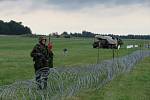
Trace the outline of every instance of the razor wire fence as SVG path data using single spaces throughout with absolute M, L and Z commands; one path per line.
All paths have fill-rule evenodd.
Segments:
M 137 51 L 135 52 L 126 56 L 118 58 L 115 58 L 111 60 L 106 60 L 100 63 L 101 64 L 97 64 L 82 66 L 78 66 L 66 68 L 67 67 L 54 68 L 50 69 L 49 74 L 47 88 L 43 90 L 39 90 L 36 85 L 40 83 L 38 83 L 33 79 L 24 81 L 16 82 L 10 85 L 0 87 L 0 100 L 65 100 L 65 98 L 77 95 L 77 93 L 83 90 L 92 89 L 100 89 L 107 83 L 117 76 L 117 75 L 131 71 L 135 66 L 135 64 L 142 60 L 145 57 L 150 56 L 150 51 Z

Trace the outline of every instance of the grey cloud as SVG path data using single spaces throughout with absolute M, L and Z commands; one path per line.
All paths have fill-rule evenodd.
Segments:
M 101 5 L 108 6 L 108 5 L 110 6 L 125 5 L 134 5 L 139 4 L 141 5 L 150 4 L 150 0 L 47 0 L 43 1 L 43 3 L 57 6 L 57 7 L 71 9 L 78 9 L 86 7 L 89 7 L 97 5 Z
M 83 5 L 86 4 L 84 5 L 88 4 L 90 5 L 91 4 L 136 4 L 143 3 L 147 3 L 150 1 L 148 0 L 44 0 L 44 2 L 49 3 L 61 5 L 66 5 L 66 6 L 70 4 L 72 5 L 72 4 Z
M 20 2 L 24 3 L 25 2 L 29 2 L 28 8 L 31 9 L 39 9 L 46 8 L 46 9 L 50 7 L 52 8 L 56 8 L 66 10 L 76 10 L 84 8 L 88 7 L 86 8 L 89 8 L 97 5 L 112 6 L 128 5 L 134 5 L 139 4 L 144 6 L 146 5 L 150 5 L 150 0 L 0 0 L 0 3 L 7 2 L 5 1 L 14 2 Z M 21 4 L 20 6 L 22 7 Z M 23 7 L 24 9 L 24 6 Z

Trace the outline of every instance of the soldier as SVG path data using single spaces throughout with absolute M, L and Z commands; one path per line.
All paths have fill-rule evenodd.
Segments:
M 47 81 L 48 77 L 47 79 L 49 73 L 47 73 L 47 74 L 44 78 L 44 84 L 43 88 L 42 87 L 41 85 L 42 81 L 41 79 L 42 75 L 42 74 L 39 70 L 43 69 L 47 69 L 50 70 L 48 69 L 53 67 L 52 61 L 53 63 L 52 59 L 53 61 L 53 54 L 52 50 L 49 50 L 48 46 L 46 44 L 46 37 L 42 36 L 39 38 L 39 43 L 35 45 L 31 53 L 31 57 L 33 57 L 33 61 L 35 62 L 34 65 L 34 67 L 36 75 L 36 81 L 38 85 L 38 89 L 39 87 L 40 89 L 45 89 L 47 86 Z

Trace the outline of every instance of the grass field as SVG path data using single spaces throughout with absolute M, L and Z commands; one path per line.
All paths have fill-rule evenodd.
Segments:
M 119 76 L 108 84 L 101 90 L 98 90 L 94 91 L 90 90 L 80 94 L 79 97 L 76 98 L 76 100 L 150 100 L 150 75 L 150 57 L 149 57 L 145 59 L 138 64 L 136 66 L 133 71 L 127 74 L 124 74 Z
M 34 45 L 37 43 L 38 39 L 36 38 L 25 37 L 17 36 L 1 36 L 0 39 L 0 85 L 4 85 L 12 83 L 16 81 L 21 80 L 30 79 L 34 77 L 34 73 L 33 64 L 32 58 L 30 57 L 30 53 Z M 93 49 L 92 47 L 93 39 L 90 38 L 88 39 L 81 38 L 77 39 L 67 39 L 59 38 L 61 39 L 56 39 L 52 39 L 54 47 L 53 49 L 54 53 L 54 67 L 62 67 L 60 66 L 72 67 L 78 65 L 94 64 L 97 63 L 97 59 L 98 49 Z M 101 94 L 100 91 L 87 92 L 87 94 L 82 94 L 81 92 L 80 98 L 84 98 L 80 100 L 84 100 L 95 100 L 99 100 L 99 98 L 101 98 L 105 100 L 111 100 L 108 95 L 107 92 L 112 91 L 113 92 L 109 95 L 112 96 L 112 100 L 132 100 L 132 99 L 128 99 L 128 97 L 126 97 L 126 92 L 130 91 L 130 89 L 125 90 L 127 91 L 118 92 L 120 89 L 128 87 L 128 84 L 122 84 L 126 82 L 122 81 L 123 80 L 127 80 L 129 79 L 126 79 L 131 77 L 131 82 L 135 82 L 135 84 L 138 83 L 137 87 L 142 88 L 140 82 L 133 79 L 132 81 L 132 75 L 128 75 L 130 76 L 120 76 L 105 88 L 101 91 L 103 92 Z M 117 57 L 126 55 L 140 48 L 132 49 L 128 49 L 128 50 L 124 48 L 127 44 L 143 44 L 148 42 L 150 41 L 142 40 L 124 40 L 124 46 L 118 52 L 118 56 L 116 52 L 115 51 L 115 56 Z M 107 59 L 112 59 L 112 50 L 110 49 L 100 49 L 100 55 L 99 60 L 101 61 Z M 149 61 L 150 59 L 149 58 L 144 60 L 141 64 L 139 64 L 137 68 L 141 68 L 141 65 L 143 69 L 144 71 L 149 66 L 146 63 L 144 67 L 142 65 L 144 63 Z M 66 55 L 63 54 L 63 49 L 65 48 L 69 49 L 68 50 L 68 54 Z M 119 84 L 123 87 L 120 87 L 117 89 L 119 82 L 123 82 Z M 121 98 L 122 96 L 127 99 L 121 99 Z M 136 78 L 139 74 L 137 72 L 137 76 L 135 75 Z M 121 97 L 117 97 L 117 95 L 120 95 Z M 104 98 L 104 96 L 108 97 L 109 98 Z M 149 76 L 144 76 L 147 77 Z

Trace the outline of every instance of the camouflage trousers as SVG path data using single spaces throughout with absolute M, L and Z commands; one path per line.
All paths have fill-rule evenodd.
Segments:
M 47 84 L 49 72 L 49 67 L 45 67 L 40 69 L 36 72 L 36 78 L 35 76 L 36 82 L 38 89 L 46 89 L 47 88 Z

